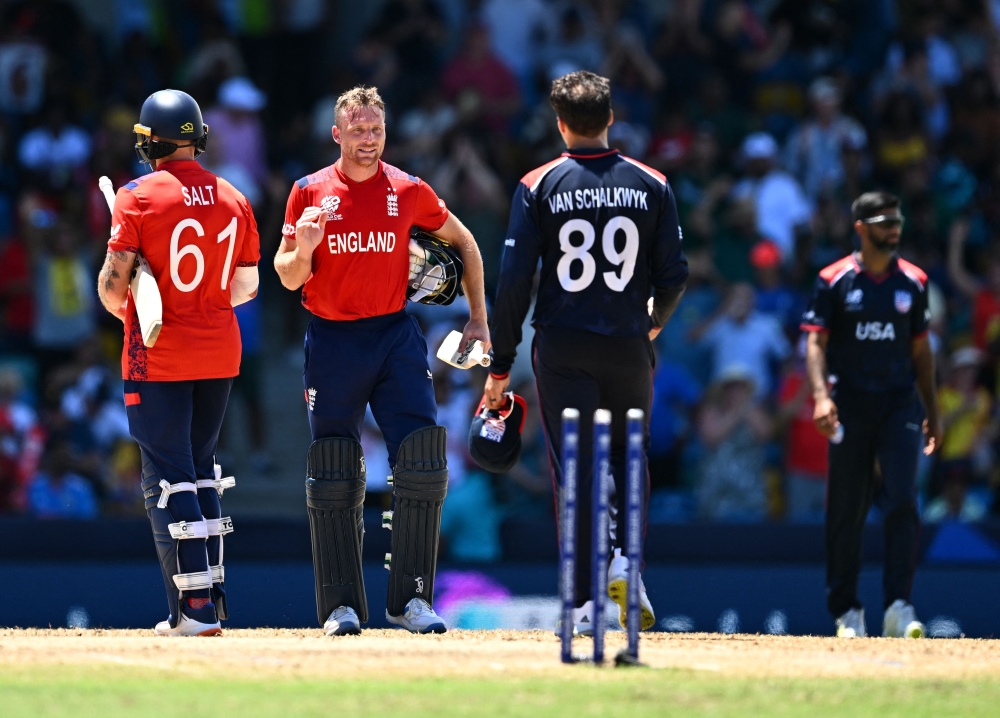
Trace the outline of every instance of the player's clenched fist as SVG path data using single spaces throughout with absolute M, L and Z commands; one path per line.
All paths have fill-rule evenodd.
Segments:
M 328 216 L 326 211 L 318 207 L 310 207 L 305 209 L 296 224 L 296 240 L 299 246 L 310 252 L 315 249 L 324 238 L 325 232 L 325 226 Z

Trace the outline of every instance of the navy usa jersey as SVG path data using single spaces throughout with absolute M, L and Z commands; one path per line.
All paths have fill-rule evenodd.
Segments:
M 685 284 L 688 272 L 673 193 L 662 174 L 611 149 L 575 149 L 525 175 L 514 195 L 493 317 L 492 335 L 494 360 L 491 372 L 498 376 L 507 373 L 513 363 L 539 259 L 542 267 L 532 325 L 568 327 L 611 336 L 634 336 L 648 333 L 652 325 L 646 304 L 654 290 Z
M 927 334 L 929 315 L 925 273 L 914 265 L 899 258 L 894 259 L 885 274 L 875 277 L 862 269 L 853 254 L 825 268 L 819 274 L 810 306 L 803 318 L 801 329 L 828 333 L 827 362 L 831 377 L 836 377 L 836 388 L 872 392 L 914 388 L 915 376 L 911 353 L 911 343 Z

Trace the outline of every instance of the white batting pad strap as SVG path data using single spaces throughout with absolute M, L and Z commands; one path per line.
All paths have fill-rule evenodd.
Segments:
M 225 578 L 224 579 L 225 573 L 224 566 L 220 565 L 215 566 L 211 566 L 210 570 L 212 577 L 213 582 L 218 583 L 224 582 Z
M 179 591 L 186 591 L 208 589 L 212 588 L 212 571 L 206 571 L 183 574 L 177 574 L 173 576 L 173 580 Z
M 197 488 L 196 484 L 191 482 L 180 482 L 175 484 L 171 484 L 165 480 L 158 482 L 161 489 L 161 495 L 157 503 L 158 508 L 166 508 L 170 495 L 176 493 L 185 491 L 196 492 Z
M 221 536 L 233 532 L 233 525 L 230 517 L 224 517 L 216 519 L 205 519 L 208 529 L 208 536 Z
M 215 488 L 221 497 L 226 489 L 230 489 L 235 487 L 235 477 L 231 476 L 229 477 L 213 479 L 199 479 L 196 484 L 198 488 Z
M 190 522 L 184 521 L 169 524 L 168 529 L 172 538 L 176 540 L 189 539 L 202 539 L 207 538 L 209 534 L 207 520 Z

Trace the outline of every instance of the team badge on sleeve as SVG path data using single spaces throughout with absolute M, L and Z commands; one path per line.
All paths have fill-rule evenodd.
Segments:
M 904 314 L 908 312 L 912 305 L 912 297 L 910 293 L 906 291 L 895 291 L 894 302 L 895 307 L 899 313 Z

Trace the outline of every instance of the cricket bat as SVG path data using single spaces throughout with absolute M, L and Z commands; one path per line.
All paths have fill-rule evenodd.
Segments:
M 149 348 L 153 347 L 162 328 L 162 301 L 155 278 L 152 273 L 148 263 L 142 255 L 137 253 L 130 284 L 131 291 L 135 305 L 144 345 Z M 115 195 L 111 181 L 107 176 L 100 176 L 98 184 L 113 214 Z
M 467 370 L 474 366 L 490 367 L 491 359 L 489 355 L 483 351 L 484 347 L 483 343 L 478 340 L 469 341 L 464 349 L 460 347 L 462 332 L 452 330 L 442 343 L 436 354 L 437 358 L 454 367 Z

